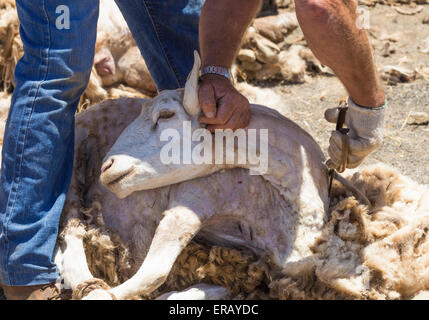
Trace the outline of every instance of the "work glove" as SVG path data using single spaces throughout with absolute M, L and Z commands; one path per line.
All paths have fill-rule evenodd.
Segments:
M 345 119 L 345 123 L 348 129 L 349 141 L 346 168 L 355 168 L 360 165 L 366 156 L 381 146 L 383 139 L 383 129 L 386 104 L 378 108 L 368 108 L 359 106 L 349 98 L 348 101 L 348 108 Z M 327 163 L 328 168 L 337 170 L 343 166 L 342 161 L 343 149 L 348 147 L 343 145 L 343 134 L 338 131 L 333 131 L 330 138 L 328 152 L 330 158 Z M 329 122 L 336 124 L 339 112 L 339 108 L 333 108 L 325 110 L 325 119 Z

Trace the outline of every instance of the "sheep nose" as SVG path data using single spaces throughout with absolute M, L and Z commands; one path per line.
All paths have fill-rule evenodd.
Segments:
M 111 158 L 103 164 L 101 169 L 101 173 L 103 173 L 109 169 L 110 168 L 111 168 L 114 162 L 114 158 Z

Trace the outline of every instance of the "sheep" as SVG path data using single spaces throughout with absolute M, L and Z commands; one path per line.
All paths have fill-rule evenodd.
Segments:
M 87 89 L 81 99 L 79 110 L 85 108 L 81 106 L 100 102 L 108 98 L 115 98 L 121 96 L 127 96 L 130 91 L 135 96 L 150 97 L 156 94 L 157 90 L 144 60 L 141 56 L 133 38 L 123 17 L 115 3 L 109 0 L 101 0 L 100 5 L 94 63 Z M 17 62 L 23 54 L 23 48 L 19 33 L 19 23 L 14 0 L 7 0 L 0 3 L 0 90 L 12 92 L 14 87 L 13 73 Z M 131 90 L 124 85 L 138 90 Z
M 394 169 L 382 163 L 378 163 L 350 171 L 347 177 L 361 189 L 371 201 L 371 206 L 367 207 L 358 202 L 344 187 L 335 182 L 329 212 L 330 219 L 323 227 L 322 236 L 316 241 L 316 245 L 313 249 L 313 256 L 302 260 L 302 266 L 298 272 L 291 270 L 282 272 L 271 279 L 267 278 L 267 264 L 245 249 L 235 249 L 204 245 L 194 242 L 187 246 L 177 260 L 162 290 L 155 292 L 152 298 L 169 290 L 189 292 L 186 288 L 201 282 L 209 283 L 225 287 L 235 299 L 427 299 L 428 277 L 425 272 L 428 268 L 427 255 L 427 222 L 422 224 L 429 214 L 429 191 L 427 187 L 417 184 Z M 87 251 L 92 252 L 96 246 L 101 247 L 95 238 L 88 241 Z M 112 268 L 120 264 L 104 260 L 99 265 L 99 274 L 103 276 L 102 267 L 108 262 Z M 92 257 L 90 253 L 89 262 L 103 259 L 99 255 Z M 111 244 L 110 257 L 119 251 Z M 171 298 L 181 296 L 172 293 Z M 112 241 L 118 246 L 120 242 Z M 412 225 L 404 229 L 412 221 Z M 389 243 L 388 249 L 384 246 Z
M 296 141 L 310 149 L 311 157 L 302 156 L 305 166 L 314 167 L 306 174 L 304 169 L 284 171 L 285 166 L 290 167 L 295 161 L 284 149 L 276 156 L 279 133 L 275 129 L 272 137 L 270 168 L 276 168 L 261 176 L 250 176 L 236 164 L 219 168 L 207 167 L 200 172 L 195 165 L 174 167 L 158 166 L 156 157 L 150 157 L 156 143 L 141 126 L 148 118 L 153 123 L 161 115 L 173 118 L 161 118 L 164 123 L 175 119 L 199 114 L 195 103 L 196 73 L 192 72 L 185 90 L 161 92 L 154 100 L 124 99 L 107 101 L 77 115 L 76 155 L 72 181 L 63 214 L 56 261 L 65 283 L 72 288 L 74 299 L 144 298 L 149 299 L 224 297 L 264 299 L 421 299 L 429 287 L 428 267 L 429 191 L 386 165 L 378 164 L 349 171 L 347 178 L 370 200 L 369 206 L 359 201 L 341 184 L 334 182 L 330 203 L 327 199 L 326 173 L 323 167 L 323 155 L 315 142 L 301 129 L 277 114 L 257 106 L 252 106 L 254 126 L 265 117 L 271 122 L 280 117 L 282 124 L 271 128 L 287 127 L 282 136 L 304 135 L 297 140 L 289 138 L 290 144 Z M 219 215 L 195 216 L 195 208 L 225 207 L 222 202 L 225 197 L 236 201 L 245 195 L 246 213 L 238 219 L 242 222 L 235 227 L 227 217 Z M 277 242 L 270 242 L 261 252 L 261 233 L 251 221 L 254 207 L 269 214 L 257 217 L 259 228 L 272 218 L 276 221 L 262 228 L 274 237 L 282 235 Z M 149 178 L 137 169 L 129 176 L 128 171 L 131 156 L 149 161 L 143 168 L 147 171 L 149 162 L 157 172 L 149 171 Z M 304 181 L 298 199 L 287 186 L 297 184 L 289 177 L 300 171 Z M 292 204 L 300 208 L 296 219 L 277 220 Z M 138 155 L 138 140 L 144 140 L 145 149 Z M 229 186 L 225 193 L 212 187 L 217 185 Z M 292 224 L 295 229 L 295 237 L 290 237 Z M 281 255 L 284 245 L 291 248 Z M 155 136 L 156 126 L 148 129 Z M 233 215 L 243 207 L 235 206 Z M 177 113 L 159 111 L 169 109 Z M 186 107 L 181 109 L 182 98 Z M 209 285 L 193 287 L 201 283 Z M 128 174 L 122 178 L 121 171 Z M 270 197 L 264 196 L 268 189 Z
M 111 86 L 117 87 L 120 83 L 143 92 L 138 95 L 144 97 L 150 97 L 156 95 L 157 89 L 151 77 L 148 69 L 133 38 L 124 18 L 116 4 L 112 1 L 108 0 L 101 0 L 97 30 L 97 38 L 95 50 L 94 67 L 90 77 L 89 84 L 81 100 L 81 104 L 85 102 L 89 104 L 100 102 L 108 98 L 114 98 L 126 95 L 128 90 L 125 88 L 121 90 L 110 88 Z
M 97 28 L 97 36 L 96 51 L 94 63 L 97 74 L 101 79 L 102 84 L 106 87 L 122 82 L 132 87 L 142 89 L 153 95 L 157 90 L 148 70 L 143 58 L 142 58 L 124 18 L 115 3 L 111 1 L 101 0 L 100 7 L 99 22 Z
M 240 79 L 247 80 L 263 81 L 268 80 L 283 80 L 292 83 L 304 83 L 307 70 L 313 73 L 332 74 L 330 69 L 322 65 L 308 48 L 298 44 L 286 42 L 286 37 L 299 27 L 295 15 L 286 11 L 278 15 L 256 18 L 248 29 L 243 39 L 240 50 L 237 55 L 237 65 L 235 71 L 236 77 Z
M 248 175 L 249 170 L 255 170 L 250 163 L 216 164 L 162 164 L 159 158 L 160 146 L 160 134 L 164 128 L 182 126 L 183 119 L 192 121 L 194 129 L 199 127 L 197 118 L 200 111 L 197 96 L 199 58 L 196 53 L 194 67 L 184 89 L 164 91 L 152 100 L 126 99 L 104 102 L 77 115 L 75 167 L 62 218 L 62 229 L 56 257 L 57 263 L 65 283 L 73 289 L 75 297 L 81 298 L 84 290 L 87 299 L 115 297 L 121 299 L 143 295 L 149 296 L 165 282 L 178 256 L 194 237 L 203 242 L 246 249 L 250 257 L 257 257 L 271 266 L 253 270 L 263 276 L 262 270 L 276 272 L 312 254 L 310 249 L 321 232 L 327 208 L 327 172 L 322 151 L 315 141 L 302 129 L 273 110 L 260 106 L 252 105 L 253 120 L 247 130 L 266 128 L 270 129 L 268 169 L 263 175 Z M 122 243 L 120 256 L 116 258 L 121 279 L 115 278 L 115 272 L 107 272 L 115 284 L 129 278 L 124 283 L 110 289 L 98 280 L 94 280 L 85 255 L 84 240 L 92 230 L 100 230 L 99 240 L 106 233 L 105 242 Z M 241 260 L 240 254 L 231 255 L 232 261 Z M 141 148 L 136 148 L 137 141 L 144 141 Z M 109 116 L 107 106 L 116 112 Z M 86 288 L 101 288 L 88 293 Z

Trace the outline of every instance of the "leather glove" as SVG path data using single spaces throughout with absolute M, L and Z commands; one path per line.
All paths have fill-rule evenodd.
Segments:
M 348 109 L 346 114 L 345 123 L 349 130 L 349 148 L 346 168 L 355 168 L 360 165 L 366 156 L 381 146 L 383 139 L 383 133 L 384 117 L 386 108 L 386 104 L 378 108 L 368 108 L 359 106 L 353 102 L 349 97 L 348 100 Z M 342 154 L 343 150 L 342 135 L 339 131 L 333 131 L 330 138 L 328 152 L 330 159 L 327 163 L 327 166 L 332 169 L 339 169 L 341 165 Z M 339 111 L 337 107 L 325 110 L 325 119 L 330 122 L 336 123 Z

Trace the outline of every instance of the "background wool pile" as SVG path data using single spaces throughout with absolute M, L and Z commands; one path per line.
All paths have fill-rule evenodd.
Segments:
M 11 0 L 5 0 L 0 3 L 0 91 L 9 93 L 13 91 L 14 85 L 13 75 L 16 63 L 22 55 L 22 43 L 19 36 L 19 23 L 16 12 L 15 5 L 15 1 Z

